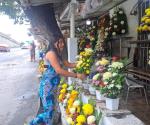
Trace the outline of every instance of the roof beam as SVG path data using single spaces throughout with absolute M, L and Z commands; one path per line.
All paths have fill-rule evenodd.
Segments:
M 80 15 L 78 17 L 77 15 L 75 19 L 78 23 L 78 21 L 81 21 L 91 18 L 99 17 L 105 15 L 110 10 L 114 7 L 119 5 L 124 2 L 128 0 L 115 0 L 111 2 L 109 1 L 105 2 L 105 4 L 101 5 L 100 5 L 97 7 L 92 9 L 88 12 L 86 14 L 84 17 Z M 61 22 L 66 22 L 70 20 L 67 19 L 63 20 L 62 18 Z
M 67 1 L 65 0 L 20 0 L 21 4 L 24 6 L 32 5 L 33 6 L 38 6 L 43 4 L 54 3 L 61 3 Z
M 69 13 L 69 7 L 70 9 L 69 5 L 70 4 L 68 4 L 64 11 L 62 13 L 60 17 L 60 20 L 62 20 L 64 16 L 68 13 Z

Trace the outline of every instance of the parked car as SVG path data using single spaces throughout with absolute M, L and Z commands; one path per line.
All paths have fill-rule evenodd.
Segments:
M 9 46 L 4 44 L 0 44 L 0 52 L 10 52 L 10 47 Z
M 26 43 L 25 43 L 21 45 L 21 49 L 29 49 L 30 48 L 30 44 Z

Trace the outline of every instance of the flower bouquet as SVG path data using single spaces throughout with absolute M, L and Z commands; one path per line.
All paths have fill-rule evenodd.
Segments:
M 84 48 L 86 49 L 82 52 L 80 54 L 78 58 L 77 64 L 75 69 L 73 70 L 77 73 L 83 73 L 87 75 L 91 74 L 90 73 L 90 71 L 93 61 L 92 57 L 93 51 L 91 48 Z
M 97 74 L 93 76 L 92 81 L 92 83 L 96 90 L 96 96 L 98 100 L 104 100 L 103 91 L 101 88 L 104 86 L 104 83 L 102 79 L 103 74 L 106 70 L 109 63 L 109 59 L 108 61 L 107 59 L 103 57 L 103 58 L 96 62 L 97 69 L 95 70 L 97 70 Z
M 123 70 L 124 65 L 123 63 L 118 61 L 119 62 L 111 62 L 113 63 L 109 65 L 108 68 L 107 73 L 106 71 L 103 75 L 103 79 L 102 77 L 104 84 L 105 85 L 101 88 L 103 91 L 105 96 L 107 97 L 106 100 L 109 98 L 110 99 L 116 99 L 118 100 L 118 104 L 119 106 L 119 99 L 118 99 L 121 93 L 122 87 L 123 89 L 124 79 L 124 74 L 122 68 Z M 118 109 L 118 106 L 116 107 L 113 109 L 113 107 L 108 107 L 108 109 L 114 110 Z M 106 102 L 106 108 L 107 106 L 107 100 Z
M 59 85 L 60 90 L 59 91 L 60 93 L 58 98 L 59 102 L 63 104 L 64 110 L 65 108 L 64 112 L 68 125 L 98 125 L 99 121 L 101 117 L 100 117 L 101 115 L 97 112 L 96 112 L 94 108 L 94 103 L 92 99 L 91 104 L 89 100 L 87 104 L 83 104 L 82 100 L 81 99 L 80 94 L 77 90 L 73 90 L 77 87 L 70 85 L 65 84 L 64 82 Z
M 38 69 L 39 73 L 42 75 L 45 70 L 44 65 L 44 60 L 40 60 L 39 62 Z
M 77 31 L 79 32 L 77 32 L 79 35 L 78 47 L 78 51 L 79 53 L 85 50 L 83 49 L 86 48 L 90 48 L 94 49 L 95 47 L 96 42 L 97 38 L 97 30 L 96 26 L 88 26 L 90 27 L 86 27 L 85 29 L 82 28 L 78 28 Z

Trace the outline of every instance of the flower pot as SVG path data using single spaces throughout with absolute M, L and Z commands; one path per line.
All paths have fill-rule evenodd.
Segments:
M 94 87 L 91 85 L 89 85 L 89 90 L 90 94 L 95 95 L 96 95 L 96 91 Z
M 108 98 L 106 98 L 106 108 L 110 110 L 118 110 L 119 104 L 119 98 L 114 99 Z
M 84 83 L 83 86 L 84 89 L 87 90 L 88 90 L 88 86 L 90 86 L 86 83 Z
M 103 94 L 101 94 L 99 90 L 96 90 L 96 99 L 101 101 L 104 100 L 105 100 L 105 98 Z
M 87 104 L 89 99 L 89 96 L 86 95 L 82 93 L 81 98 L 82 98 L 82 102 L 83 104 Z
M 83 82 L 82 80 L 78 79 L 77 78 L 77 82 L 80 84 L 84 83 Z

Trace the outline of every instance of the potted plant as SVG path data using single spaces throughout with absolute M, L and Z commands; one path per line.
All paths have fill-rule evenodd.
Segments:
M 124 65 L 123 63 L 118 61 L 119 62 L 112 62 L 112 64 L 108 66 L 108 71 L 103 74 L 103 79 L 104 85 L 101 89 L 103 90 L 104 94 L 106 97 L 106 108 L 112 110 L 117 110 L 119 106 L 119 98 L 121 91 L 123 87 L 124 81 L 124 74 L 122 68 L 123 70 Z
M 97 73 L 97 74 L 93 76 L 92 82 L 92 86 L 95 88 L 96 99 L 102 101 L 100 100 L 104 100 L 103 91 L 102 93 L 101 88 L 103 85 L 103 81 L 101 81 L 102 75 L 99 73 Z M 90 92 L 90 87 L 89 90 Z
M 105 100 L 103 93 L 103 89 L 100 89 L 104 86 L 104 82 L 102 80 L 103 73 L 105 72 L 109 63 L 109 59 L 108 61 L 107 59 L 103 57 L 104 58 L 102 58 L 96 62 L 96 67 L 97 65 L 96 71 L 97 69 L 97 74 L 94 75 L 92 81 L 92 83 L 96 90 L 96 96 L 97 100 Z

